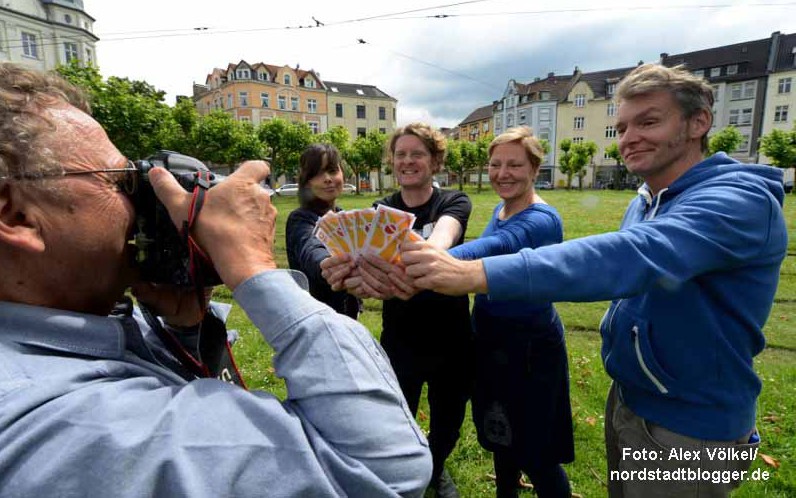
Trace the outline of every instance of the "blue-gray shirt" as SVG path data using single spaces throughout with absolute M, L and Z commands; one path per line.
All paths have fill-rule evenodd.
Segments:
M 160 349 L 142 321 L 141 331 L 123 329 L 118 318 L 78 314 L 58 310 L 0 302 L 0 494 L 5 497 L 57 496 L 62 497 L 223 497 L 420 496 L 430 478 L 431 461 L 427 443 L 408 410 L 388 361 L 365 327 L 313 299 L 287 272 L 277 270 L 258 274 L 240 285 L 233 295 L 276 352 L 274 364 L 277 374 L 286 379 L 288 398 L 283 402 L 267 392 L 248 391 L 215 379 L 186 380 L 162 365 L 151 352 Z

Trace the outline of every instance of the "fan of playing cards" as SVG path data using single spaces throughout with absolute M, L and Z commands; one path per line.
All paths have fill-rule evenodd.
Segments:
M 361 254 L 375 254 L 386 261 L 394 264 L 400 261 L 400 248 L 403 241 L 421 241 L 423 237 L 412 231 L 415 215 L 397 209 L 379 205 L 377 209 L 371 208 L 337 212 L 329 212 L 319 219 L 315 228 L 315 235 L 333 256 L 346 253 L 354 257 Z

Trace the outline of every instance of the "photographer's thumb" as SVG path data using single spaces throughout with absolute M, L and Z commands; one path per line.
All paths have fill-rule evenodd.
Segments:
M 191 199 L 191 195 L 184 189 L 180 185 L 175 178 L 164 169 L 160 167 L 156 167 L 151 169 L 148 173 L 149 180 L 156 195 L 167 209 L 172 220 L 176 227 L 180 227 L 187 218 Z

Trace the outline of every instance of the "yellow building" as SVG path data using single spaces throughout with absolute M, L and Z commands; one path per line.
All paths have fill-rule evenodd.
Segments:
M 328 104 L 328 121 L 329 127 L 342 126 L 348 130 L 352 140 L 359 136 L 363 136 L 368 132 L 374 130 L 386 134 L 390 134 L 396 129 L 396 112 L 397 100 L 374 86 L 361 84 L 326 81 Z
M 573 83 L 567 95 L 558 103 L 556 126 L 556 148 L 563 139 L 571 139 L 573 143 L 581 143 L 589 141 L 596 143 L 598 149 L 583 178 L 583 187 L 600 187 L 611 181 L 616 167 L 616 162 L 606 156 L 605 149 L 618 140 L 615 125 L 617 107 L 612 98 L 618 83 L 632 68 L 622 68 L 582 74 L 577 68 L 573 78 Z M 560 165 L 556 163 L 556 187 L 566 187 L 566 176 L 560 169 Z M 574 176 L 572 184 L 573 188 L 579 186 L 579 179 Z M 556 156 L 561 155 L 558 150 Z
M 493 103 L 479 108 L 471 112 L 458 126 L 458 136 L 463 140 L 474 142 L 491 132 L 491 126 L 493 118 Z
M 200 115 L 205 115 L 216 110 L 222 110 L 229 113 L 237 120 L 250 123 L 255 126 L 269 119 L 278 118 L 305 123 L 316 133 L 323 133 L 328 129 L 326 88 L 318 75 L 312 70 L 307 71 L 286 66 L 275 66 L 263 63 L 249 64 L 243 60 L 236 64 L 231 64 L 225 69 L 214 69 L 207 77 L 204 85 L 194 84 L 194 103 Z

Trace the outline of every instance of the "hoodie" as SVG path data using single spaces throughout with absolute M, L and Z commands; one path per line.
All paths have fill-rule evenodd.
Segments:
M 617 383 L 624 402 L 636 415 L 675 432 L 700 439 L 734 440 L 751 431 L 755 423 L 755 404 L 762 385 L 753 368 L 753 359 L 766 345 L 762 330 L 771 309 L 787 247 L 787 232 L 782 210 L 784 194 L 781 170 L 766 166 L 742 164 L 720 152 L 700 162 L 655 196 L 643 185 L 639 196 L 630 203 L 619 231 L 572 240 L 556 245 L 483 260 L 491 300 L 519 299 L 545 301 L 588 301 L 613 300 L 600 325 L 603 342 L 601 354 L 607 372 Z

